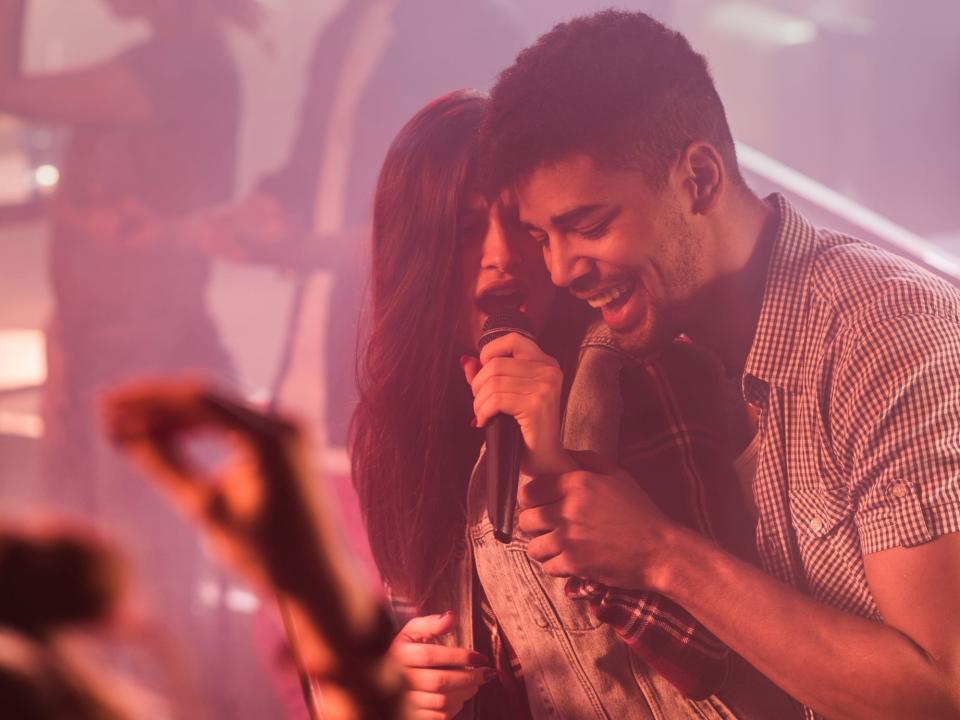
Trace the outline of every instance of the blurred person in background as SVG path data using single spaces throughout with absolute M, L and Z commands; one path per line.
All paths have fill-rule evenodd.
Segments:
M 87 531 L 64 527 L 29 528 L 12 527 L 8 520 L 0 532 L 0 585 L 5 589 L 0 596 L 0 707 L 4 716 L 18 720 L 120 720 L 161 715 L 166 711 L 161 702 L 95 660 L 97 646 L 109 637 L 108 628 L 117 627 L 127 595 L 126 566 L 115 548 Z
M 10 62 L 0 80 L 0 111 L 34 121 L 67 125 L 71 133 L 52 207 L 53 239 L 49 266 L 56 310 L 48 331 L 49 378 L 45 402 L 47 475 L 70 483 L 54 489 L 51 495 L 94 514 L 104 509 L 105 489 L 97 486 L 98 443 L 91 399 L 97 388 L 134 373 L 152 370 L 194 369 L 224 377 L 232 377 L 232 367 L 206 308 L 204 296 L 211 260 L 173 235 L 162 222 L 229 197 L 233 188 L 239 104 L 238 78 L 222 32 L 228 22 L 251 27 L 256 20 L 254 0 L 104 0 L 117 19 L 146 21 L 150 37 L 102 63 L 50 74 L 22 76 Z M 3 0 L 1 36 L 19 47 L 25 0 Z
M 239 206 L 210 214 L 207 230 L 214 235 L 209 242 L 235 258 L 292 268 L 302 277 L 295 300 L 288 347 L 277 384 L 280 405 L 307 421 L 320 444 L 342 449 L 346 444 L 348 422 L 356 400 L 355 369 L 359 311 L 368 260 L 365 255 L 376 176 L 388 145 L 403 123 L 423 104 L 442 93 L 463 87 L 489 88 L 498 69 L 506 64 L 523 42 L 503 8 L 491 0 L 348 0 L 319 33 L 310 63 L 298 130 L 284 166 L 261 180 L 253 193 Z
M 49 268 L 55 307 L 47 332 L 48 378 L 44 400 L 44 495 L 47 501 L 97 519 L 121 540 L 138 566 L 150 567 L 144 578 L 148 595 L 163 604 L 169 623 L 185 638 L 202 562 L 193 533 L 142 483 L 130 482 L 130 472 L 98 433 L 93 399 L 100 388 L 144 372 L 191 371 L 229 381 L 234 370 L 207 309 L 205 294 L 212 260 L 190 241 L 189 233 L 175 232 L 177 220 L 202 207 L 227 200 L 232 195 L 240 105 L 239 79 L 224 36 L 229 25 L 254 30 L 259 17 L 256 0 L 104 0 L 117 20 L 143 22 L 150 32 L 144 40 L 98 64 L 46 74 L 23 76 L 11 51 L 4 54 L 0 84 L 0 111 L 31 121 L 64 125 L 70 135 L 50 213 L 53 225 Z M 20 48 L 26 1 L 0 0 L 0 46 Z

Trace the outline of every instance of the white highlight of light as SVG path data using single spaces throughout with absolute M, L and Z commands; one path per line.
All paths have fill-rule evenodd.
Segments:
M 707 14 L 708 22 L 716 29 L 728 35 L 759 46 L 775 47 L 780 46 L 793 46 L 811 43 L 818 37 L 818 26 L 810 20 L 785 13 L 750 2 L 730 2 L 715 5 Z
M 34 440 L 42 439 L 44 432 L 44 423 L 41 417 L 33 413 L 19 412 L 4 410 L 0 410 L 0 435 L 19 437 Z
M 960 258 L 934 245 L 927 240 L 817 181 L 745 144 L 736 142 L 737 161 L 746 169 L 776 184 L 786 190 L 830 212 L 846 221 L 863 229 L 877 238 L 900 250 L 904 255 L 947 274 L 956 280 L 960 280 Z
M 346 449 L 341 447 L 329 447 L 323 453 L 323 467 L 324 471 L 335 474 L 345 475 L 349 475 L 351 471 L 350 462 Z
M 226 607 L 231 611 L 244 614 L 251 614 L 257 611 L 260 606 L 260 599 L 254 594 L 241 588 L 233 587 L 228 590 L 226 597 Z
M 0 390 L 8 390 L 43 385 L 47 376 L 45 336 L 43 331 L 34 329 L 1 329 L 0 334 Z
M 0 154 L 0 204 L 7 205 L 18 205 L 29 201 L 34 191 L 31 181 L 31 166 L 24 152 L 6 152 Z M 0 143 L 7 141 L 2 132 L 3 128 L 0 126 Z
M 251 614 L 256 612 L 261 604 L 260 599 L 253 593 L 239 586 L 227 586 L 224 591 L 224 584 L 214 579 L 207 579 L 200 582 L 198 588 L 198 596 L 201 604 L 208 608 L 217 609 L 223 607 L 233 612 L 244 614 Z
M 202 580 L 198 588 L 198 597 L 201 604 L 209 608 L 215 608 L 220 606 L 221 602 L 221 588 L 219 583 L 214 580 Z
M 54 165 L 48 164 L 44 164 L 37 167 L 34 171 L 34 178 L 36 183 L 39 188 L 47 190 L 52 189 L 59 183 L 60 177 L 60 170 Z

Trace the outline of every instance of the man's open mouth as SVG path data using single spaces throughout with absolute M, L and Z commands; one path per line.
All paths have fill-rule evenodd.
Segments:
M 626 280 L 614 285 L 610 285 L 598 292 L 592 294 L 583 298 L 592 308 L 610 311 L 615 310 L 625 304 L 630 297 L 635 287 L 635 282 L 632 280 Z

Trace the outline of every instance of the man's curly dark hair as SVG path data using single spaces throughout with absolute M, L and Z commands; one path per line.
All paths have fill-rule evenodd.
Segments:
M 540 166 L 584 152 L 606 169 L 638 169 L 656 187 L 662 187 L 670 167 L 692 140 L 707 140 L 722 154 L 730 180 L 742 184 L 736 161 L 734 145 L 726 116 L 703 57 L 695 52 L 684 37 L 641 12 L 608 10 L 559 24 L 520 54 L 514 64 L 500 74 L 482 130 L 486 183 L 491 191 L 515 184 Z

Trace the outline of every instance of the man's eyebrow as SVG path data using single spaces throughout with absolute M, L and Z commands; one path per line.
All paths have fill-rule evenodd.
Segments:
M 551 222 L 555 227 L 568 228 L 575 226 L 584 219 L 592 215 L 602 209 L 611 209 L 612 206 L 604 204 L 591 204 L 576 207 L 559 215 L 551 217 Z

